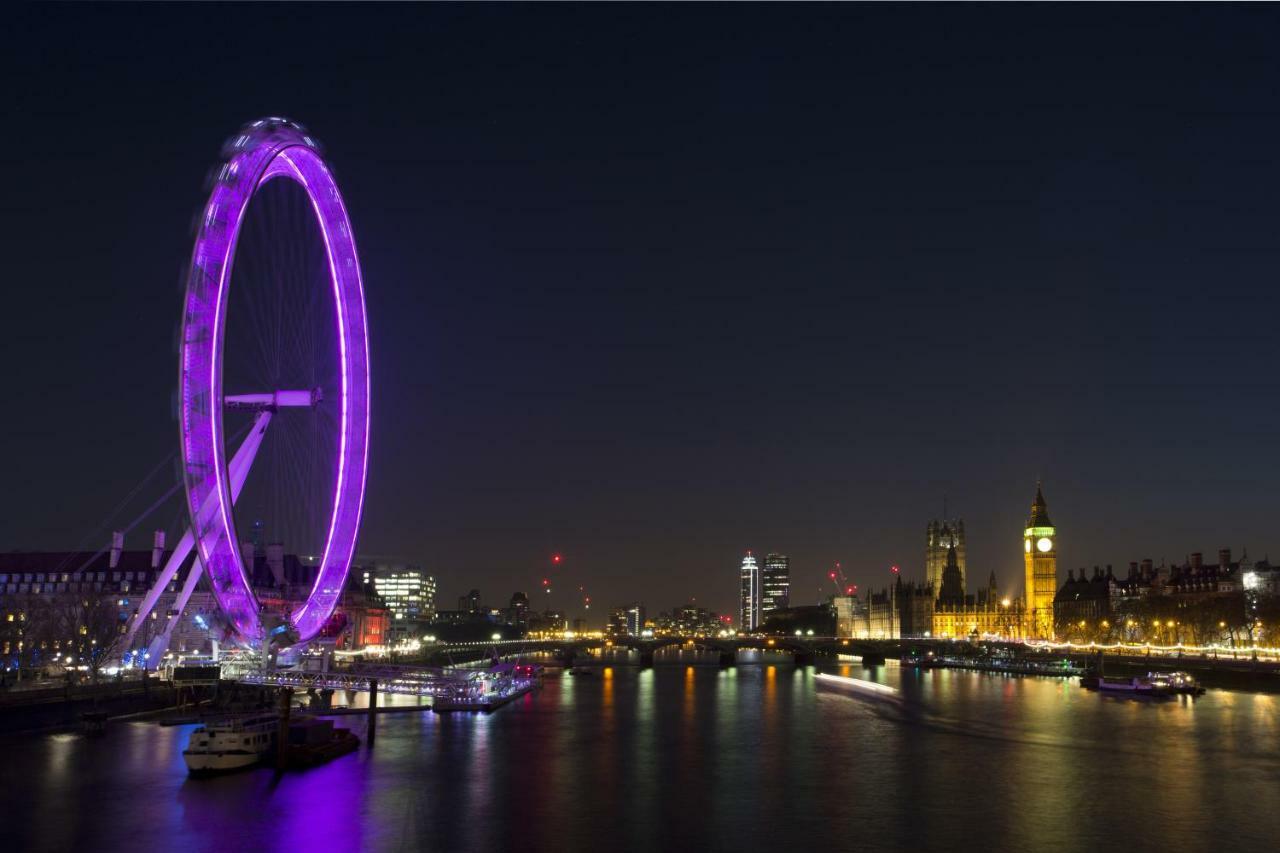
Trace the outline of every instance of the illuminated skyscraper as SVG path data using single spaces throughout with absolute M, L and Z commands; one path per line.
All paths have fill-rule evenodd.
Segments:
M 740 626 L 742 631 L 753 631 L 760 625 L 761 603 L 761 581 L 760 570 L 752 553 L 748 551 L 742 561 L 740 571 Z
M 785 555 L 770 553 L 765 558 L 762 577 L 760 606 L 761 620 L 766 619 L 768 614 L 774 611 L 789 608 L 789 558 Z
M 644 605 L 639 603 L 634 603 L 627 608 L 626 613 L 626 621 L 627 633 L 631 636 L 641 636 L 646 619 L 646 611 Z

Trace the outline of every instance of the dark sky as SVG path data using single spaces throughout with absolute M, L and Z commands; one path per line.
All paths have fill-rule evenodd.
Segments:
M 365 269 L 374 369 L 374 429 L 362 552 L 411 558 L 439 576 L 445 605 L 474 585 L 493 603 L 536 586 L 552 550 L 567 555 L 553 604 L 583 583 L 599 605 L 639 598 L 656 611 L 689 598 L 733 612 L 737 562 L 744 548 L 790 553 L 797 601 L 815 600 L 829 563 L 840 559 L 860 584 L 886 582 L 890 563 L 922 575 L 924 523 L 948 505 L 968 522 L 970 578 L 995 570 L 1008 589 L 1021 590 L 1021 527 L 1039 475 L 1060 533 L 1061 568 L 1232 548 L 1279 557 L 1276 296 L 1280 259 L 1280 10 L 1273 7 L 1112 5 L 345 7 L 279 6 L 23 6 L 8 20 L 2 156 L 6 303 L 0 315 L 4 411 L 0 423 L 0 548 L 69 548 L 91 533 L 137 481 L 176 447 L 174 338 L 193 215 L 222 141 L 247 120 L 277 113 L 301 120 L 324 142 L 348 200 Z

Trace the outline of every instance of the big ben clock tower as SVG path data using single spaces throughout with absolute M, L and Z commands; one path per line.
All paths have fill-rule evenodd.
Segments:
M 1056 530 L 1047 514 L 1047 506 L 1038 481 L 1037 491 L 1024 532 L 1025 584 L 1025 611 L 1027 621 L 1026 630 L 1029 638 L 1054 639 L 1053 603 L 1057 587 L 1056 566 L 1057 562 L 1056 553 L 1057 539 Z

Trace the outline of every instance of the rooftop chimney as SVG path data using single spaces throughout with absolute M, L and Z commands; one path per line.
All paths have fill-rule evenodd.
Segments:
M 152 555 L 151 560 L 151 569 L 159 569 L 165 545 L 165 533 L 162 529 L 154 531 Z
M 115 531 L 112 535 L 110 554 L 109 567 L 113 569 L 117 568 L 121 555 L 123 549 L 124 535 L 123 531 Z

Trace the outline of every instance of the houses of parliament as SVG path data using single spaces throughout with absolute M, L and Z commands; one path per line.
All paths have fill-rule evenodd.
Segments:
M 1008 638 L 1052 638 L 1054 633 L 1053 603 L 1056 591 L 1057 536 L 1039 483 L 1023 532 L 1024 584 L 1022 595 L 1001 595 L 994 571 L 989 573 L 984 586 L 969 594 L 964 521 L 957 519 L 930 520 L 926 528 L 925 580 L 922 584 L 898 578 L 892 586 L 877 592 L 868 592 L 863 599 L 848 597 L 836 600 L 838 632 L 843 636 L 888 639 L 907 636 L 960 637 L 999 635 Z

